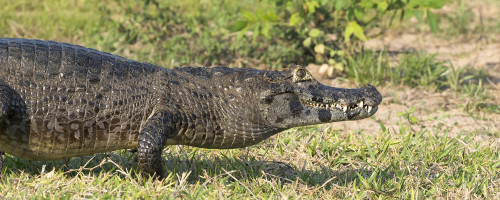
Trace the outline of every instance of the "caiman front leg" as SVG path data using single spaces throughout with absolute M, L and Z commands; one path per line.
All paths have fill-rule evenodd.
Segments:
M 10 125 L 12 125 L 16 120 L 19 112 L 16 113 L 16 109 L 19 111 L 19 106 L 11 105 L 15 102 L 19 103 L 21 100 L 20 96 L 4 82 L 5 81 L 0 80 L 0 134 L 5 134 Z M 0 175 L 3 170 L 4 156 L 4 152 L 0 151 Z M 8 141 L 0 141 L 0 145 L 3 143 L 10 142 Z
M 161 155 L 165 145 L 168 135 L 172 133 L 174 129 L 173 125 L 174 125 L 173 121 L 176 120 L 174 116 L 167 112 L 157 112 L 150 117 L 146 123 L 140 134 L 138 144 L 138 151 L 137 155 L 138 163 L 138 168 L 144 175 L 148 175 L 160 178 L 162 178 L 164 170 L 163 163 Z

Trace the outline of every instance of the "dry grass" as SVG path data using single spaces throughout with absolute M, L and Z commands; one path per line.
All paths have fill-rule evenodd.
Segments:
M 135 154 L 124 151 L 51 162 L 36 162 L 20 159 L 7 155 L 0 182 L 0 198 L 37 199 L 136 199 L 178 198 L 187 199 L 345 199 L 422 199 L 426 198 L 445 199 L 500 199 L 500 146 L 498 129 L 484 129 L 485 125 L 498 122 L 498 118 L 493 118 L 483 113 L 466 113 L 459 109 L 464 100 L 454 94 L 418 92 L 426 89 L 391 88 L 385 88 L 384 104 L 374 118 L 360 121 L 298 128 L 287 131 L 251 148 L 231 150 L 209 150 L 187 147 L 168 146 L 164 155 L 168 177 L 162 180 L 155 180 L 135 175 L 136 164 Z M 111 35 L 117 29 L 116 24 L 103 21 L 100 16 L 109 16 L 106 9 L 100 13 L 95 13 L 98 7 L 107 3 L 91 4 L 98 1 L 8 1 L 0 10 L 0 36 L 49 39 L 80 44 L 115 52 L 127 57 L 162 65 L 172 65 L 171 58 L 180 58 L 193 50 L 185 49 L 185 44 L 178 44 L 177 55 L 167 55 L 163 52 L 151 52 L 155 44 L 129 44 L 123 35 Z M 433 49 L 403 37 L 397 40 L 389 35 L 388 40 L 405 48 L 414 44 L 425 49 Z M 494 47 L 499 28 L 496 20 L 490 20 L 490 33 L 496 37 L 488 37 L 487 47 Z M 408 121 L 403 113 L 409 113 L 420 121 L 416 123 Z M 187 10 L 198 2 L 189 0 L 181 4 Z M 488 62 L 493 72 L 498 62 L 480 58 L 480 61 Z M 220 42 L 209 38 L 201 40 L 217 46 Z M 454 41 L 447 43 L 451 49 L 456 49 L 458 43 Z M 484 55 L 490 59 L 495 57 L 481 52 L 477 50 L 477 55 Z M 498 105 L 499 96 L 489 99 Z M 407 110 L 414 106 L 418 109 L 414 113 Z M 428 40 L 432 44 L 441 47 L 441 43 Z M 491 85 L 496 85 L 498 91 L 498 76 Z M 457 60 L 454 54 L 445 59 Z M 110 16 L 119 19 L 127 15 Z M 472 61 L 456 66 L 464 66 Z M 120 8 L 114 5 L 111 10 Z M 468 123 L 464 129 L 464 120 Z M 433 35 L 426 35 L 425 40 Z M 468 118 L 463 115 L 474 115 Z
M 342 133 L 327 127 L 312 126 L 290 130 L 254 147 L 234 150 L 209 150 L 187 147 L 169 147 L 164 156 L 168 177 L 160 181 L 135 176 L 135 155 L 126 151 L 56 162 L 33 162 L 10 157 L 6 159 L 7 167 L 0 188 L 0 196 L 8 198 L 14 197 L 29 198 L 134 198 L 138 197 L 149 198 L 220 198 L 224 199 L 247 198 L 255 199 L 268 198 L 331 199 L 358 198 L 395 198 L 410 199 L 433 198 L 457 198 L 468 197 L 473 198 L 496 199 L 500 197 L 500 173 L 499 144 L 481 145 L 472 139 L 473 134 L 465 133 L 456 137 L 438 136 L 443 133 L 435 133 L 427 131 L 413 132 L 411 125 L 404 125 L 398 131 L 382 130 L 379 135 L 369 136 L 358 132 Z

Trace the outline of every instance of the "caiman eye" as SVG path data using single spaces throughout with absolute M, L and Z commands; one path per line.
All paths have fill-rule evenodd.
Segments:
M 298 77 L 296 78 L 303 79 L 307 76 L 307 72 L 303 69 L 299 69 L 296 71 L 296 75 Z
M 301 67 L 299 68 L 294 69 L 293 78 L 293 82 L 304 82 L 311 81 L 313 79 L 309 72 L 304 68 Z

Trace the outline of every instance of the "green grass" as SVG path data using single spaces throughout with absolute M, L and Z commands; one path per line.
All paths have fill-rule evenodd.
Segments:
M 431 89 L 435 91 L 441 91 L 450 88 L 457 91 L 462 89 L 462 85 L 466 80 L 484 78 L 479 76 L 466 76 L 468 72 L 466 67 L 457 70 L 452 66 L 448 65 L 441 61 L 436 60 L 436 55 L 431 55 L 421 52 L 412 52 L 398 55 L 398 61 L 392 63 L 386 51 L 375 52 L 368 50 L 359 53 L 348 59 L 346 73 L 349 78 L 360 84 L 371 84 L 383 86 L 388 85 L 406 85 L 412 87 L 423 87 Z
M 466 197 L 491 199 L 500 193 L 500 158 L 498 146 L 484 146 L 473 140 L 475 133 L 466 133 L 451 137 L 447 136 L 447 130 L 439 131 L 413 131 L 411 125 L 404 125 L 398 130 L 385 129 L 382 124 L 380 135 L 369 136 L 359 132 L 337 132 L 325 126 L 314 126 L 292 129 L 254 147 L 234 150 L 209 150 L 187 147 L 169 147 L 165 154 L 165 165 L 169 172 L 166 179 L 159 181 L 134 176 L 136 167 L 133 154 L 123 151 L 112 154 L 72 159 L 68 161 L 48 162 L 35 162 L 23 160 L 8 156 L 6 160 L 6 169 L 0 185 L 0 196 L 7 198 L 17 197 L 26 198 L 134 198 L 138 197 L 157 198 L 170 198 L 179 197 L 188 199 L 205 198 L 249 198 L 253 199 L 270 198 L 341 199 L 347 198 L 394 199 L 416 199 L 441 197 L 458 198 Z
M 467 2 L 464 0 L 459 0 L 455 3 L 459 4 L 456 9 L 454 13 L 452 13 L 445 18 L 447 23 L 448 21 L 448 26 L 443 29 L 445 35 L 450 35 L 454 36 L 470 34 L 470 33 L 477 32 L 481 31 L 481 25 L 477 25 L 473 28 L 473 23 L 475 15 L 473 13 L 469 8 L 467 8 L 465 4 Z
M 346 73 L 349 78 L 353 79 L 356 83 L 363 84 L 372 84 L 376 86 L 385 85 L 389 78 L 391 73 L 390 67 L 388 63 L 389 59 L 385 51 L 378 52 L 368 51 L 362 51 L 362 52 L 347 59 L 347 66 Z
M 412 109 L 395 115 L 401 119 L 399 129 L 386 128 L 380 121 L 379 135 L 372 135 L 354 130 L 335 130 L 327 126 L 312 126 L 292 129 L 251 148 L 231 150 L 210 150 L 176 146 L 168 147 L 164 155 L 168 178 L 159 181 L 135 176 L 135 154 L 124 151 L 51 162 L 28 161 L 7 155 L 0 182 L 0 198 L 49 198 L 54 199 L 99 198 L 173 198 L 196 199 L 200 198 L 257 199 L 265 198 L 282 199 L 364 199 L 404 199 L 447 198 L 454 199 L 473 198 L 494 199 L 500 196 L 500 164 L 498 144 L 476 139 L 476 135 L 500 138 L 499 130 L 463 132 L 459 135 L 451 135 L 439 126 L 422 129 Z M 134 1 L 88 0 L 70 1 L 54 0 L 50 1 L 4 0 L 0 12 L 0 36 L 46 39 L 74 43 L 121 55 L 128 58 L 168 67 L 190 65 L 218 65 L 262 67 L 276 69 L 294 62 L 305 65 L 315 60 L 314 55 L 293 45 L 303 43 L 289 39 L 246 37 L 226 30 L 232 21 L 241 17 L 241 10 L 252 10 L 272 5 L 267 0 L 255 5 L 253 1 L 197 1 L 193 0 L 173 1 L 158 6 L 152 1 L 138 2 Z M 485 72 L 470 70 L 465 66 L 458 67 L 437 60 L 434 55 L 415 53 L 400 55 L 394 63 L 385 52 L 362 51 L 359 55 L 337 58 L 344 61 L 346 77 L 361 85 L 368 83 L 383 87 L 404 85 L 439 92 L 450 90 L 463 99 L 462 107 L 472 115 L 479 115 L 478 110 L 490 113 L 500 113 L 498 103 L 492 102 L 484 79 L 488 76 Z M 475 33 L 477 29 L 471 29 L 469 11 L 457 9 L 457 17 L 443 20 L 454 20 L 456 29 L 444 30 L 443 34 Z M 499 30 L 498 22 L 487 22 L 485 32 Z M 400 101 L 394 92 L 394 102 Z
M 500 24 L 495 16 L 489 16 L 485 15 L 482 7 L 476 7 L 475 10 L 467 6 L 467 0 L 455 0 L 452 5 L 455 9 L 449 13 L 443 14 L 441 22 L 443 23 L 442 33 L 441 35 L 445 37 L 454 36 L 466 36 L 472 34 L 496 34 L 500 33 Z M 485 4 L 487 5 L 500 6 L 500 0 L 484 0 Z M 474 13 L 474 11 L 480 13 L 479 16 Z
M 436 55 L 431 55 L 421 52 L 412 52 L 398 55 L 398 61 L 392 63 L 386 51 L 375 52 L 369 50 L 362 51 L 347 60 L 347 66 L 346 73 L 349 78 L 360 84 L 370 84 L 383 86 L 388 85 L 406 85 L 412 87 L 423 87 L 438 91 L 444 89 L 453 87 L 450 82 L 452 77 L 447 76 L 447 74 L 455 75 L 457 80 L 452 80 L 457 82 L 454 89 L 458 90 L 462 83 L 466 72 L 466 68 L 460 68 L 458 72 L 453 68 L 440 61 L 435 60 Z M 479 77 L 467 77 L 470 79 Z
M 455 38 L 459 37 L 464 38 L 479 37 L 481 40 L 489 37 L 486 35 L 492 35 L 500 33 L 500 23 L 497 19 L 497 15 L 495 12 L 496 8 L 491 8 L 500 6 L 500 0 L 487 0 L 473 1 L 475 2 L 464 0 L 452 0 L 444 7 L 448 7 L 435 13 L 438 18 L 439 31 L 435 34 L 438 38 L 445 39 Z M 429 28 L 423 19 L 422 21 L 416 21 L 409 23 L 404 21 L 402 24 L 408 32 L 429 32 Z M 491 9 L 491 12 L 486 11 Z M 426 16 L 419 16 L 423 18 Z
M 231 33 L 227 28 L 232 22 L 240 17 L 241 10 L 267 9 L 270 4 L 263 2 L 256 4 L 244 1 L 221 1 L 209 0 L 201 2 L 191 0 L 163 2 L 159 4 L 154 1 L 111 1 L 83 0 L 74 2 L 59 0 L 44 1 L 12 0 L 4 0 L 3 5 L 0 9 L 0 37 L 21 37 L 60 41 L 74 43 L 120 55 L 132 59 L 152 63 L 166 67 L 193 65 L 219 65 L 246 66 L 266 64 L 270 68 L 281 68 L 282 63 L 289 63 L 303 61 L 309 58 L 301 56 L 304 52 L 293 45 L 300 42 L 289 40 L 277 40 L 270 38 L 264 38 L 240 37 L 240 34 Z
M 347 67 L 345 72 L 347 77 L 360 85 L 368 84 L 372 84 L 376 86 L 399 85 L 403 85 L 415 88 L 421 88 L 437 92 L 441 92 L 446 90 L 450 90 L 466 99 L 461 106 L 467 111 L 484 111 L 492 113 L 496 113 L 500 112 L 497 105 L 494 102 L 490 101 L 491 97 L 487 88 L 482 83 L 491 77 L 483 70 L 472 69 L 466 66 L 462 67 L 456 67 L 449 63 L 437 60 L 435 55 L 431 55 L 421 52 L 412 52 L 398 55 L 398 61 L 391 61 L 387 52 L 383 51 L 377 52 L 366 50 L 359 53 L 347 59 L 346 63 Z

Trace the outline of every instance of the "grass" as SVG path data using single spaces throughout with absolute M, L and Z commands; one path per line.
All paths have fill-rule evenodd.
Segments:
M 49 198 L 54 199 L 103 198 L 172 198 L 195 199 L 201 198 L 254 199 L 270 198 L 275 199 L 382 199 L 469 198 L 500 199 L 500 164 L 498 143 L 477 139 L 478 134 L 499 138 L 499 130 L 463 131 L 458 135 L 453 135 L 439 125 L 424 128 L 412 109 L 395 115 L 401 120 L 399 128 L 388 128 L 380 121 L 378 134 L 373 135 L 354 130 L 337 130 L 326 125 L 295 128 L 251 148 L 228 150 L 211 150 L 173 146 L 166 149 L 164 156 L 169 177 L 159 181 L 135 175 L 136 163 L 134 153 L 124 151 L 51 162 L 38 162 L 28 161 L 7 155 L 0 182 L 0 198 Z M 121 55 L 128 58 L 168 67 L 190 65 L 265 66 L 271 70 L 293 62 L 304 64 L 314 61 L 313 54 L 295 47 L 293 42 L 271 38 L 254 39 L 229 32 L 226 27 L 240 14 L 242 9 L 250 10 L 266 6 L 266 0 L 256 6 L 250 1 L 173 1 L 168 4 L 156 5 L 154 1 L 137 2 L 133 1 L 101 1 L 91 0 L 67 1 L 57 0 L 47 1 L 7 0 L 0 9 L 0 36 L 36 38 L 75 43 Z M 484 81 L 487 74 L 437 61 L 434 55 L 415 52 L 398 57 L 399 62 L 392 62 L 386 52 L 364 51 L 354 57 L 343 57 L 346 76 L 360 85 L 369 83 L 382 87 L 402 85 L 440 92 L 450 90 L 464 99 L 462 107 L 473 115 L 479 115 L 477 111 L 500 113 L 498 103 L 493 102 Z M 447 18 L 454 26 L 444 30 L 443 34 L 456 34 L 475 33 L 479 28 L 471 29 L 472 18 L 465 6 L 457 10 L 457 17 Z M 485 25 L 487 31 L 500 30 L 497 22 L 496 28 L 489 20 Z M 399 101 L 394 92 L 394 102 Z M 461 129 L 457 123 L 454 128 Z
M 473 1 L 459 0 L 451 0 L 450 3 L 445 6 L 445 11 L 439 10 L 435 10 L 438 17 L 439 30 L 436 36 L 443 39 L 448 39 L 456 37 L 467 38 L 481 36 L 481 40 L 485 35 L 496 34 L 500 33 L 500 25 L 494 12 L 497 9 L 493 8 L 489 14 L 488 11 L 492 7 L 498 7 L 500 4 L 500 0 L 484 0 L 472 2 Z M 408 32 L 429 32 L 429 27 L 422 21 L 415 21 L 410 23 L 406 22 L 402 24 Z
M 442 36 L 446 37 L 449 36 L 466 36 L 472 34 L 496 34 L 500 33 L 500 25 L 494 16 L 485 16 L 483 12 L 484 12 L 483 8 L 477 6 L 475 11 L 480 14 L 478 15 L 475 14 L 472 9 L 467 6 L 467 1 L 463 0 L 456 0 L 454 3 L 454 11 L 450 13 L 443 14 L 443 25 Z M 496 0 L 486 0 L 485 3 L 489 5 L 492 5 L 496 6 L 500 5 L 500 1 Z
M 398 61 L 391 61 L 386 51 L 375 52 L 367 50 L 361 52 L 354 56 L 347 59 L 346 77 L 361 85 L 368 84 L 372 84 L 376 86 L 397 85 L 403 85 L 415 88 L 415 87 L 429 89 L 432 91 L 441 92 L 448 89 L 461 96 L 465 99 L 465 103 L 461 106 L 467 111 L 484 111 L 492 113 L 496 113 L 500 112 L 497 105 L 493 102 L 489 101 L 491 98 L 488 92 L 488 88 L 483 85 L 483 81 L 490 77 L 485 71 L 468 68 L 467 66 L 458 68 L 449 63 L 437 60 L 435 55 L 431 55 L 421 52 L 414 52 L 398 55 Z
M 168 67 L 191 65 L 202 65 L 207 66 L 218 65 L 244 66 L 265 64 L 270 68 L 281 68 L 282 63 L 290 63 L 308 59 L 301 56 L 305 52 L 294 47 L 296 41 L 288 40 L 275 40 L 266 38 L 238 37 L 238 34 L 231 33 L 227 28 L 234 20 L 240 17 L 241 10 L 263 9 L 269 7 L 264 1 L 258 4 L 242 1 L 222 1 L 208 0 L 201 3 L 192 0 L 157 3 L 157 1 L 111 1 L 83 0 L 71 2 L 61 0 L 39 1 L 34 2 L 26 0 L 6 0 L 6 6 L 0 7 L 0 37 L 21 37 L 60 41 L 83 45 L 123 56 L 132 59 Z
M 460 5 L 458 5 L 456 11 L 446 18 L 446 21 L 450 24 L 443 30 L 446 32 L 445 35 L 455 35 L 453 36 L 468 34 L 475 31 L 474 29 L 478 29 L 477 31 L 480 31 L 481 27 L 480 26 L 482 25 L 476 25 L 479 27 L 472 27 L 473 22 L 475 17 L 471 10 L 467 8 L 465 4 L 467 2 L 464 0 L 460 0 L 456 2 Z
M 390 85 L 406 85 L 410 87 L 424 87 L 436 91 L 441 91 L 445 89 L 451 89 L 457 92 L 465 89 L 463 84 L 470 79 L 478 80 L 488 76 L 482 73 L 477 73 L 473 74 L 475 70 L 470 70 L 465 67 L 456 69 L 452 66 L 441 61 L 436 60 L 436 55 L 431 55 L 421 52 L 412 52 L 398 55 L 398 62 L 391 61 L 386 51 L 375 52 L 368 50 L 362 51 L 356 55 L 348 59 L 346 73 L 349 78 L 360 84 L 366 84 L 368 83 L 381 86 Z
M 500 185 L 500 161 L 498 145 L 491 144 L 481 145 L 473 139 L 473 132 L 451 137 L 447 136 L 447 131 L 437 132 L 430 130 L 414 131 L 412 125 L 404 125 L 398 130 L 388 130 L 381 124 L 379 135 L 369 136 L 359 132 L 340 132 L 325 126 L 314 126 L 292 129 L 254 147 L 234 150 L 209 150 L 187 147 L 169 147 L 164 156 L 166 167 L 169 171 L 168 177 L 160 181 L 135 176 L 135 155 L 126 151 L 120 151 L 115 154 L 100 155 L 55 162 L 34 162 L 22 160 L 9 156 L 6 160 L 7 167 L 0 185 L 0 196 L 7 198 L 17 197 L 26 198 L 182 198 L 188 199 L 207 198 L 248 198 L 252 199 L 271 198 L 327 199 L 362 198 L 376 199 L 380 198 L 415 199 L 443 197 L 452 198 L 480 198 L 491 199 L 498 198 Z

